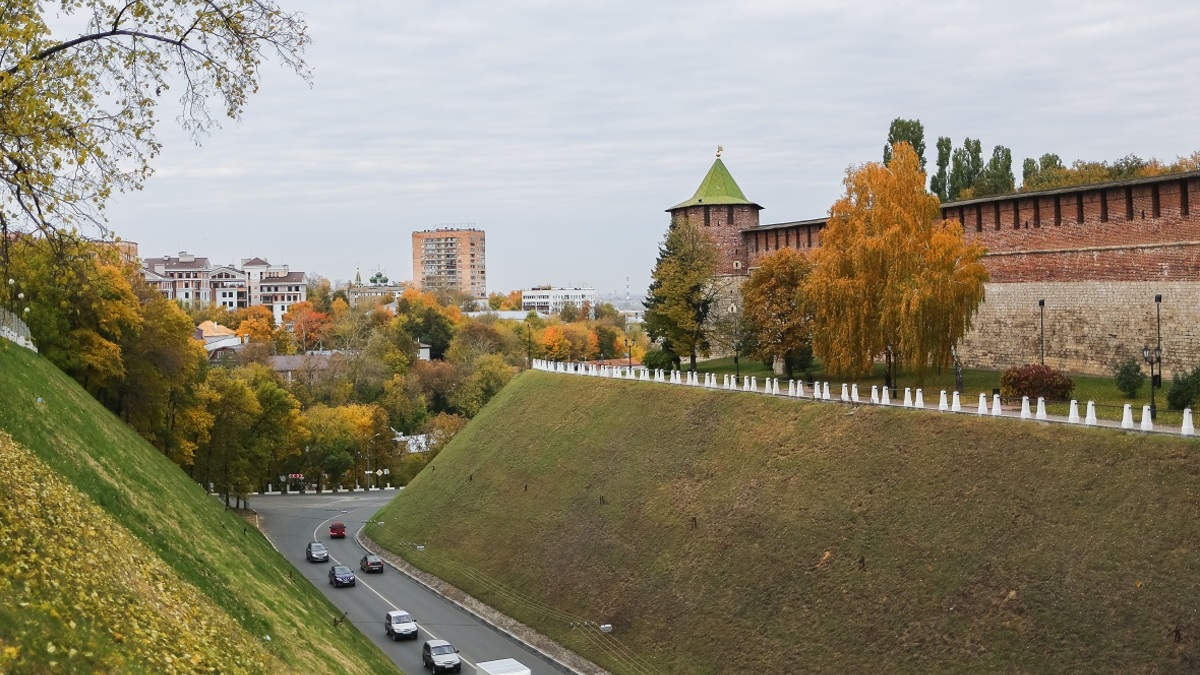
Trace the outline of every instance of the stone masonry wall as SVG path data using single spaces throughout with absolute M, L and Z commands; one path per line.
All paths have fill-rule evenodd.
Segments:
M 1177 281 L 1161 282 L 1082 282 L 1037 282 L 1013 284 L 987 284 L 985 300 L 975 318 L 973 330 L 967 335 L 958 351 L 965 367 L 1001 369 L 1040 362 L 1039 299 L 1045 299 L 1045 364 L 1074 373 L 1110 375 L 1114 364 L 1131 356 L 1141 361 L 1142 345 L 1154 346 L 1157 339 L 1154 294 L 1162 294 L 1161 312 L 1164 380 L 1174 373 L 1200 365 L 1200 282 Z
M 747 273 L 747 255 L 741 231 L 759 225 L 758 208 L 750 205 L 705 205 L 682 208 L 671 212 L 672 226 L 689 221 L 709 234 L 717 246 L 720 256 L 716 275 L 743 275 Z

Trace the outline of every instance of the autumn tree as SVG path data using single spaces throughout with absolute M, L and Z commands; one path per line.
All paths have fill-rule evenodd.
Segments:
M 290 325 L 293 338 L 302 353 L 313 349 L 327 342 L 332 334 L 333 323 L 330 315 L 316 310 L 310 302 L 302 301 L 291 305 L 283 318 L 285 324 Z
M 154 132 L 159 100 L 177 86 L 181 106 L 176 118 L 197 139 L 216 125 L 218 117 L 240 118 L 250 94 L 257 90 L 260 66 L 269 56 L 307 79 L 309 70 L 300 56 L 307 42 L 305 23 L 272 0 L 148 0 L 137 2 L 98 0 L 52 3 L 31 0 L 13 0 L 0 5 L 0 139 L 0 241 L 13 229 L 37 228 L 51 237 L 83 223 L 100 223 L 104 204 L 113 192 L 138 189 L 151 172 L 150 162 L 161 148 Z M 77 34 L 55 35 L 50 25 L 80 27 Z
M 805 283 L 812 269 L 812 264 L 804 254 L 790 248 L 784 248 L 763 258 L 742 287 L 744 314 L 754 333 L 754 356 L 782 364 L 789 379 L 793 376 L 793 367 L 798 356 L 811 345 L 811 319 L 805 296 Z
M 715 245 L 709 236 L 690 221 L 685 220 L 672 226 L 662 243 L 645 304 L 646 309 L 644 320 L 647 332 L 653 340 L 662 340 L 679 357 L 687 356 L 690 360 L 690 370 L 695 371 L 697 356 L 709 354 L 710 345 L 707 321 L 716 298 L 716 290 L 711 279 L 717 268 L 718 253 Z
M 885 166 L 890 165 L 894 154 L 894 148 L 899 143 L 908 143 L 918 156 L 920 168 L 923 172 L 926 163 L 925 150 L 924 128 L 920 121 L 916 119 L 908 120 L 897 117 L 890 124 L 887 141 L 883 150 L 883 162 Z
M 952 347 L 963 337 L 983 296 L 987 273 L 982 263 L 983 247 L 965 242 L 961 224 L 954 220 L 942 221 L 938 198 L 924 191 L 925 176 L 912 149 L 901 143 L 889 167 L 873 163 L 847 171 L 845 195 L 834 204 L 805 289 L 813 310 L 814 350 L 829 372 L 849 376 L 869 374 L 876 358 L 891 350 L 901 364 L 915 370 L 920 381 L 929 367 L 948 365 Z

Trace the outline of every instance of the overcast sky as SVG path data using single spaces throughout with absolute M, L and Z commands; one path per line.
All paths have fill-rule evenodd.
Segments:
M 434 1 L 278 0 L 307 15 L 313 43 L 306 56 L 315 70 L 312 88 L 271 64 L 241 123 L 228 123 L 197 147 L 167 123 L 161 129 L 165 148 L 144 191 L 113 198 L 108 215 L 115 233 L 139 243 L 143 257 L 189 252 L 223 263 L 256 256 L 336 280 L 381 270 L 394 280 L 411 279 L 411 231 L 467 222 L 486 231 L 489 291 L 506 291 L 536 284 L 583 285 L 624 293 L 627 277 L 635 298 L 644 293 L 668 219 L 665 209 L 692 196 L 722 144 L 723 159 L 748 198 L 764 206 L 762 223 L 822 217 L 839 195 L 847 166 L 880 159 L 890 120 L 899 116 L 923 121 L 932 169 L 937 136 L 980 138 L 987 157 L 996 143 L 1011 147 L 1018 179 L 1021 159 L 1053 151 L 1064 159 L 1112 160 L 1130 154 L 1168 160 L 1200 150 L 1200 3 L 1190 0 L 1140 2 L 720 1 L 660 2 L 616 0 Z

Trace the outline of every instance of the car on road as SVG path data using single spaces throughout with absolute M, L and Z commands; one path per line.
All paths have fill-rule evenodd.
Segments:
M 394 610 L 386 613 L 385 618 L 385 632 L 393 641 L 401 639 L 417 639 L 418 635 L 417 625 L 412 617 L 408 612 L 401 610 Z
M 422 650 L 423 667 L 428 668 L 434 673 L 451 671 L 456 673 L 461 671 L 461 661 L 458 655 L 458 651 L 449 641 L 440 640 L 429 640 L 424 643 Z
M 309 543 L 306 548 L 306 559 L 311 562 L 328 562 L 329 558 L 328 552 L 326 548 L 322 543 L 314 541 Z
M 368 554 L 362 557 L 360 561 L 360 570 L 368 573 L 375 572 L 382 573 L 384 570 L 384 565 L 383 561 L 378 555 Z
M 329 533 L 331 538 L 346 538 L 346 526 L 343 522 L 335 521 L 330 524 L 330 529 Z
M 356 582 L 355 577 L 351 569 L 345 565 L 336 565 L 330 569 L 328 574 L 329 578 L 329 583 L 335 587 L 346 586 L 354 586 Z

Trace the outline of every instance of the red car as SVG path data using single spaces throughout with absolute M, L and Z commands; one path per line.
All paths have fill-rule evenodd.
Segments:
M 330 524 L 330 538 L 346 538 L 346 527 L 344 523 L 339 521 L 335 521 Z

